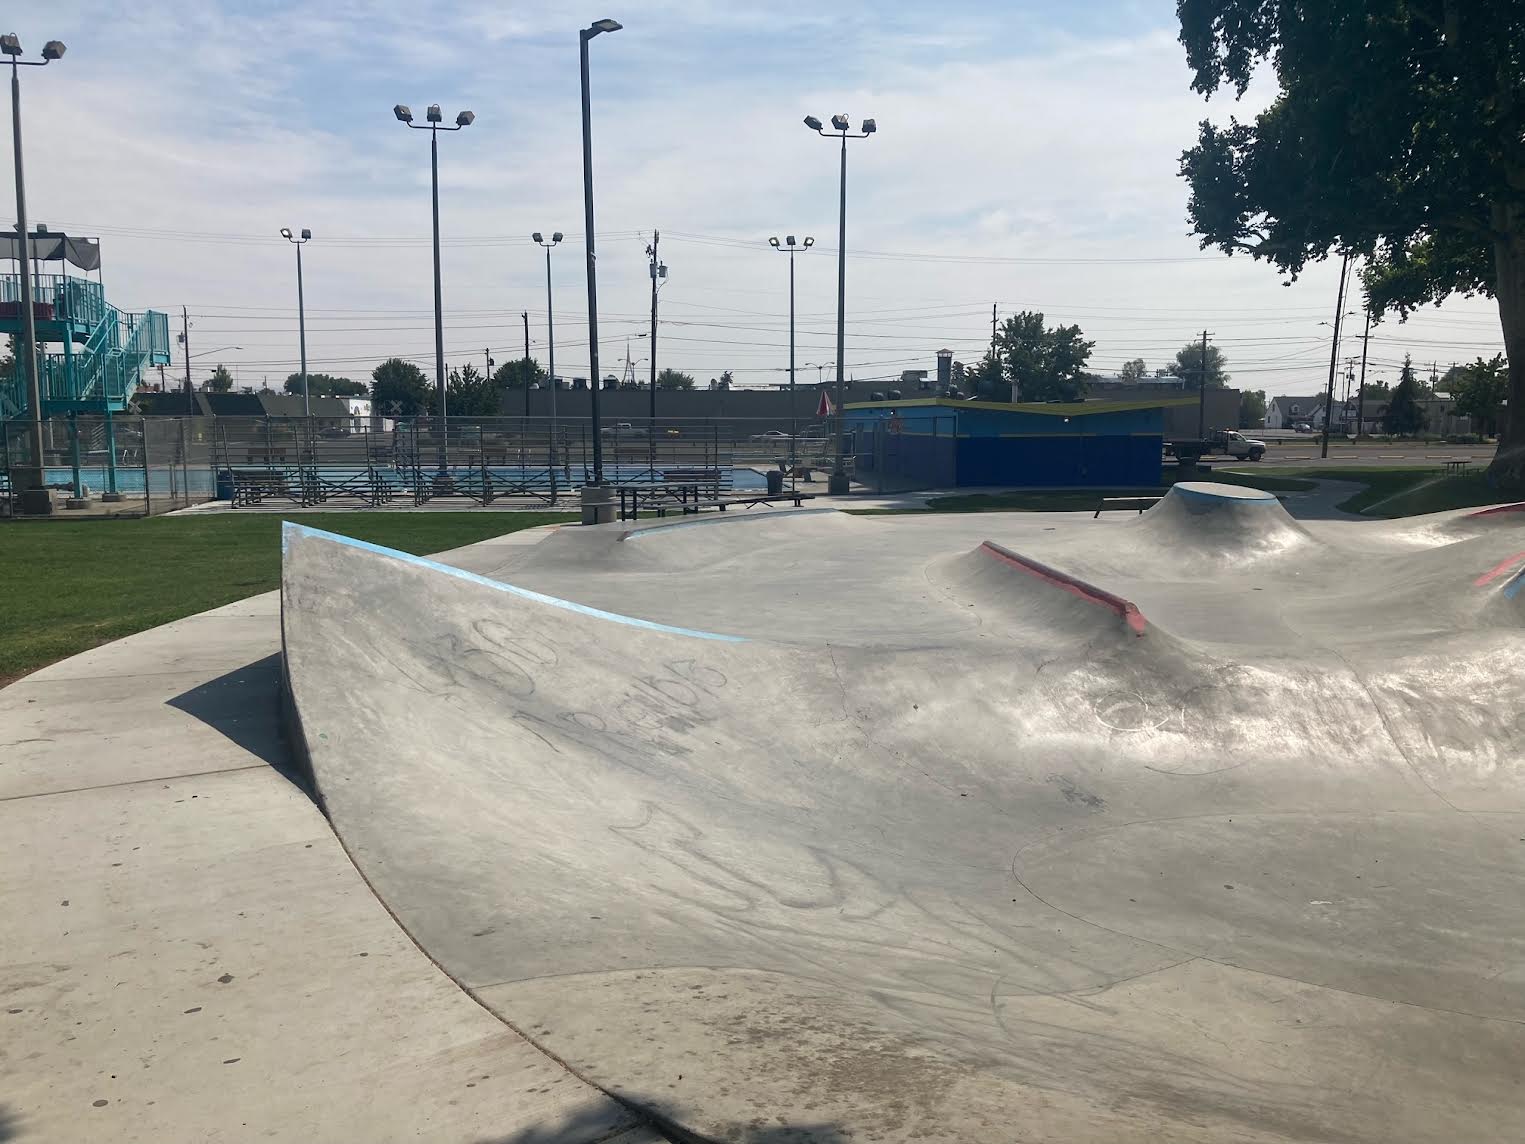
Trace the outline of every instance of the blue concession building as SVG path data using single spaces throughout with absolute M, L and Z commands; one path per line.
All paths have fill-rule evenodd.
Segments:
M 1161 481 L 1164 406 L 1196 403 L 1195 396 L 1136 402 L 1011 403 L 941 398 L 873 401 L 845 405 L 844 414 L 859 469 L 877 472 L 880 476 L 946 486 L 1107 487 L 1156 487 Z

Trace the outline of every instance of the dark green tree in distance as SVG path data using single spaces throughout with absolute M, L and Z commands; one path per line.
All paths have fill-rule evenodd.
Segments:
M 1226 85 L 1242 96 L 1261 60 L 1271 61 L 1281 93 L 1252 123 L 1200 124 L 1198 145 L 1183 154 L 1181 171 L 1190 184 L 1189 216 L 1204 245 L 1263 258 L 1294 279 L 1309 262 L 1344 253 L 1364 255 L 1363 283 L 1374 314 L 1409 312 L 1454 294 L 1485 294 L 1497 300 L 1510 374 L 1509 407 L 1525 409 L 1525 106 L 1520 79 L 1525 50 L 1525 4 L 1514 0 L 1178 0 L 1178 11 L 1194 89 L 1207 96 Z M 1489 473 L 1496 485 L 1525 486 L 1525 418 L 1506 419 Z
M 1186 343 L 1175 355 L 1175 360 L 1169 368 L 1170 375 L 1181 378 L 1186 389 L 1195 391 L 1200 387 L 1203 371 L 1203 348 L 1200 340 Z M 1230 377 L 1226 369 L 1226 357 L 1216 345 L 1208 344 L 1206 352 L 1206 376 L 1208 389 L 1226 387 Z
M 1379 379 L 1369 377 L 1362 388 L 1367 399 L 1375 398 L 1379 400 L 1385 398 L 1391 394 L 1391 388 L 1387 382 Z
M 220 362 L 211 374 L 202 384 L 202 391 L 210 393 L 228 393 L 233 388 L 234 380 L 231 374 Z
M 665 368 L 657 374 L 656 382 L 659 389 L 670 390 L 690 390 L 694 388 L 695 380 L 692 375 L 670 368 Z
M 1425 427 L 1425 413 L 1419 402 L 1420 395 L 1418 382 L 1410 358 L 1406 355 L 1399 382 L 1392 392 L 1384 419 L 1384 428 L 1389 435 L 1412 436 Z
M 1084 339 L 1079 325 L 1047 327 L 1043 312 L 1024 311 L 1008 319 L 998 329 L 993 357 L 991 353 L 968 375 L 977 395 L 991 400 L 1008 401 L 1012 399 L 1012 385 L 1017 387 L 1017 399 L 1024 402 L 1073 401 L 1081 398 L 1085 390 L 1086 365 L 1095 342 Z
M 1147 376 L 1147 366 L 1143 358 L 1136 358 L 1124 363 L 1120 371 L 1120 377 L 1126 381 L 1136 381 Z
M 506 390 L 522 390 L 528 384 L 537 384 L 543 388 L 548 385 L 548 377 L 544 369 L 533 358 L 518 358 L 504 363 L 495 370 L 492 379 L 498 388 Z
M 1504 403 L 1509 393 L 1508 367 L 1502 355 L 1495 355 L 1490 361 L 1481 358 L 1450 373 L 1451 378 L 1449 391 L 1454 399 L 1455 412 L 1472 418 L 1482 434 L 1497 433 L 1505 410 Z
M 724 390 L 731 390 L 734 386 L 734 379 L 732 371 L 728 369 L 722 372 L 718 382 L 718 388 Z
M 326 374 L 309 372 L 308 377 L 308 392 L 310 396 L 360 396 L 367 393 L 366 384 Z M 292 373 L 286 378 L 283 388 L 287 394 L 299 395 L 303 392 L 301 373 Z
M 1267 402 L 1265 391 L 1253 390 L 1241 391 L 1239 415 L 1239 428 L 1244 429 L 1263 428 L 1265 419 Z
M 421 369 L 414 363 L 395 357 L 382 362 L 372 373 L 371 396 L 373 413 L 387 417 L 411 417 L 427 411 L 432 404 L 433 390 Z
M 447 389 L 448 411 L 452 416 L 477 417 L 490 417 L 499 415 L 503 390 L 494 379 L 484 375 L 470 362 L 461 367 L 450 369 L 447 376 Z

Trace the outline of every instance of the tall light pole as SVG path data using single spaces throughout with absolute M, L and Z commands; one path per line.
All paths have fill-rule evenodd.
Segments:
M 611 19 L 602 19 L 579 31 L 585 226 L 586 270 L 588 301 L 589 357 L 590 362 L 592 442 L 594 471 L 592 484 L 600 487 L 603 483 L 600 400 L 602 381 L 599 371 L 598 351 L 596 270 L 592 165 L 589 60 L 588 46 L 591 39 L 602 33 L 618 31 L 623 25 Z
M 434 297 L 436 384 L 440 422 L 440 440 L 438 450 L 439 478 L 448 481 L 448 429 L 443 341 L 438 176 L 437 134 L 441 131 L 457 131 L 474 123 L 474 113 L 468 110 L 460 111 L 452 127 L 443 127 L 440 105 L 431 105 L 426 109 L 426 125 L 415 124 L 409 106 L 399 104 L 394 107 L 395 118 L 410 128 L 430 131 L 431 137 L 431 166 L 433 245 L 433 275 Z
M 300 237 L 294 237 L 290 228 L 281 228 L 280 235 L 296 247 L 298 296 L 299 304 L 299 343 L 301 379 L 304 404 L 304 417 L 310 418 L 310 404 L 305 336 L 305 307 L 302 266 L 302 245 L 311 240 L 311 230 L 304 228 L 300 231 Z
M 835 431 L 835 468 L 828 481 L 828 493 L 835 495 L 847 494 L 851 485 L 845 467 L 844 446 L 844 385 L 843 378 L 845 367 L 845 284 L 847 140 L 851 138 L 866 138 L 876 132 L 876 120 L 863 119 L 860 133 L 851 133 L 849 119 L 844 115 L 838 114 L 831 117 L 832 133 L 826 132 L 820 120 L 812 115 L 804 118 L 805 125 L 825 137 L 840 135 L 841 143 L 839 208 L 837 359 L 837 413 Z
M 769 243 L 772 248 L 781 252 L 787 250 L 789 257 L 789 377 L 790 443 L 789 461 L 791 476 L 797 466 L 797 421 L 795 404 L 796 386 L 795 351 L 795 285 L 794 256 L 797 249 L 808 250 L 814 243 L 813 237 L 805 237 L 802 245 L 797 247 L 795 235 L 787 235 L 782 246 L 777 236 L 769 238 Z
M 556 393 L 557 387 L 554 363 L 554 336 L 551 264 L 551 249 L 563 240 L 563 233 L 558 231 L 553 233 L 549 241 L 545 241 L 541 232 L 532 233 L 532 240 L 545 249 L 546 270 L 548 346 L 548 376 L 550 388 L 550 462 L 553 468 L 556 462 Z
M 34 470 L 28 486 L 38 491 L 29 495 L 34 499 L 28 505 L 23 489 L 23 505 L 27 510 L 50 511 L 51 502 L 46 499 L 46 483 L 42 413 L 34 307 L 30 269 L 30 253 L 25 191 L 20 103 L 19 66 L 43 66 L 62 57 L 66 49 L 62 41 L 52 40 L 44 44 L 41 61 L 24 61 L 20 59 L 22 49 L 17 34 L 0 35 L 0 52 L 9 58 L 12 68 L 11 86 L 19 277 L 20 283 L 20 302 L 23 316 L 21 352 L 24 356 L 27 391 L 31 419 L 29 429 L 31 460 Z

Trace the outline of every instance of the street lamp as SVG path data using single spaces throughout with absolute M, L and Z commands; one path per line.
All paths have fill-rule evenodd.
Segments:
M 534 242 L 545 249 L 547 294 L 548 370 L 550 389 L 550 462 L 553 470 L 556 462 L 557 430 L 556 415 L 556 377 L 554 363 L 554 336 L 551 264 L 551 249 L 563 240 L 563 233 L 554 231 L 549 241 L 545 240 L 541 232 L 534 232 L 531 237 Z M 526 387 L 528 384 L 528 371 L 526 371 Z
M 296 247 L 299 311 L 299 334 L 301 378 L 304 403 L 304 417 L 310 418 L 310 406 L 305 337 L 305 308 L 301 251 L 302 245 L 311 240 L 311 230 L 304 228 L 300 231 L 300 237 L 294 237 L 290 228 L 281 228 L 280 235 Z
M 443 127 L 440 105 L 429 105 L 426 111 L 426 125 L 415 124 L 409 106 L 400 104 L 394 107 L 395 118 L 409 128 L 429 131 L 431 135 L 431 172 L 433 239 L 433 262 L 436 380 L 440 422 L 440 441 L 438 449 L 439 483 L 448 482 L 448 428 L 443 343 L 439 213 L 437 135 L 441 131 L 457 131 L 474 123 L 474 113 L 468 110 L 460 111 L 452 127 Z
M 828 481 L 828 492 L 834 495 L 846 494 L 850 487 L 844 456 L 844 402 L 843 379 L 845 363 L 845 229 L 847 154 L 846 142 L 849 138 L 862 139 L 876 133 L 877 127 L 875 119 L 862 120 L 860 133 L 852 134 L 847 116 L 838 114 L 831 117 L 831 132 L 826 131 L 818 117 L 808 116 L 804 118 L 805 125 L 824 137 L 841 136 L 839 210 L 837 358 L 837 414 L 835 430 L 835 468 Z
M 774 250 L 789 253 L 789 401 L 791 427 L 789 457 L 791 477 L 797 465 L 796 441 L 797 435 L 795 398 L 796 392 L 795 348 L 795 285 L 794 256 L 797 249 L 807 250 L 813 246 L 814 237 L 806 236 L 802 245 L 797 246 L 795 235 L 787 235 L 782 246 L 777 236 L 769 238 L 769 244 Z
M 598 358 L 597 308 L 591 137 L 591 124 L 588 45 L 591 39 L 602 33 L 618 31 L 623 26 L 612 19 L 602 19 L 579 31 L 585 225 L 586 274 L 587 281 L 590 377 L 592 381 L 591 400 L 592 444 L 594 469 L 592 485 L 603 486 L 603 476 L 600 405 L 601 385 Z
M 62 57 L 67 49 L 61 41 L 49 40 L 43 48 L 40 61 L 20 60 L 22 49 L 17 34 L 0 35 L 0 53 L 8 57 L 12 67 L 11 93 L 13 117 L 13 135 L 20 300 L 23 317 L 21 351 L 24 355 L 26 384 L 31 417 L 29 429 L 31 460 L 35 470 L 28 486 L 35 492 L 23 491 L 23 508 L 49 512 L 51 503 L 47 498 L 43 447 L 42 411 L 33 294 L 29 272 L 30 262 L 29 238 L 24 181 L 19 76 L 19 66 L 43 66 Z

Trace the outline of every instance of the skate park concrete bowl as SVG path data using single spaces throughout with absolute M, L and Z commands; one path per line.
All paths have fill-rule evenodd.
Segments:
M 1294 522 L 1275 499 L 1218 484 L 1179 486 L 1143 515 L 1092 520 L 1088 514 L 850 515 L 805 511 L 563 530 L 477 574 L 288 524 L 281 621 L 290 709 L 321 801 L 358 868 L 417 943 L 475 998 L 580 1077 L 648 1115 L 677 1141 L 1436 1141 L 1517 1139 L 1525 1119 L 1525 638 L 1525 514 L 1444 514 L 1411 522 Z

